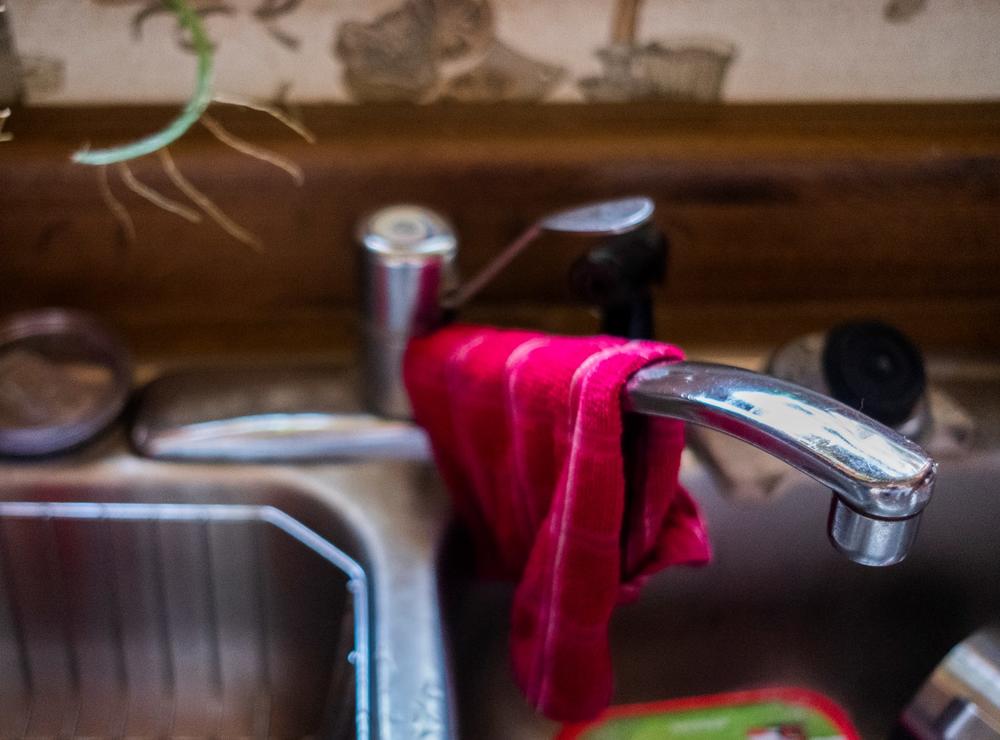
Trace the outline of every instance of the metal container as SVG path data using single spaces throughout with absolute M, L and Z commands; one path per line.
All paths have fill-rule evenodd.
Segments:
M 71 448 L 93 438 L 110 424 L 122 411 L 131 389 L 132 369 L 128 351 L 117 337 L 92 316 L 78 311 L 51 308 L 15 314 L 0 323 L 0 455 L 23 456 L 46 455 Z
M 1000 738 L 1000 626 L 993 626 L 979 631 L 953 648 L 922 687 L 902 716 L 902 725 L 918 740 L 995 740 Z
M 388 417 L 406 419 L 412 414 L 402 379 L 403 354 L 410 338 L 431 330 L 440 323 L 441 313 L 440 301 L 444 292 L 451 288 L 457 243 L 453 228 L 443 217 L 424 207 L 413 205 L 393 205 L 374 212 L 359 224 L 358 238 L 363 248 L 364 396 L 368 410 Z

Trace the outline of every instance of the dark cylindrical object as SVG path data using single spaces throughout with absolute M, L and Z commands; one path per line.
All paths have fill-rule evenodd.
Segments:
M 895 426 L 908 419 L 926 390 L 926 376 L 921 352 L 904 334 L 893 327 L 877 321 L 845 323 L 831 330 L 827 336 L 822 358 L 823 370 L 832 395 L 838 400 L 862 411 L 885 424 Z
M 652 287 L 664 280 L 668 248 L 665 236 L 650 224 L 636 231 L 606 239 L 576 260 L 570 270 L 570 288 L 576 298 L 589 305 L 597 306 L 601 311 L 601 332 L 636 339 L 653 337 L 653 314 Z

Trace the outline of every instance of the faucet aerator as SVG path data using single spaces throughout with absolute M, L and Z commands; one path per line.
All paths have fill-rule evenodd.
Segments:
M 830 541 L 837 550 L 851 560 L 862 565 L 879 567 L 897 564 L 905 558 L 915 540 L 919 526 L 921 514 L 901 519 L 879 519 L 860 513 L 841 500 L 835 492 L 832 498 L 828 527 Z

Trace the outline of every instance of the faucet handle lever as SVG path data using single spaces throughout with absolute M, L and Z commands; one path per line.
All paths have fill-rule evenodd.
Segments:
M 653 201 L 644 195 L 586 204 L 550 214 L 533 223 L 506 246 L 478 273 L 443 300 L 443 307 L 449 311 L 455 311 L 496 278 L 512 261 L 545 232 L 558 232 L 594 237 L 626 234 L 641 228 L 651 220 L 655 209 Z

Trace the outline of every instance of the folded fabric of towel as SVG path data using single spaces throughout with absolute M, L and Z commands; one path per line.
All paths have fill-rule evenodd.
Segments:
M 614 605 L 636 598 L 648 577 L 671 564 L 704 564 L 711 558 L 708 537 L 697 506 L 677 480 L 684 439 L 682 422 L 623 414 L 621 400 L 625 382 L 634 372 L 652 363 L 683 360 L 683 353 L 673 345 L 608 337 L 565 337 L 456 324 L 410 342 L 403 370 L 416 421 L 428 431 L 438 467 L 450 492 L 457 515 L 472 535 L 480 576 L 516 581 L 510 638 L 513 672 L 529 703 L 553 720 L 578 721 L 592 718 L 610 703 L 613 687 L 608 627 Z

